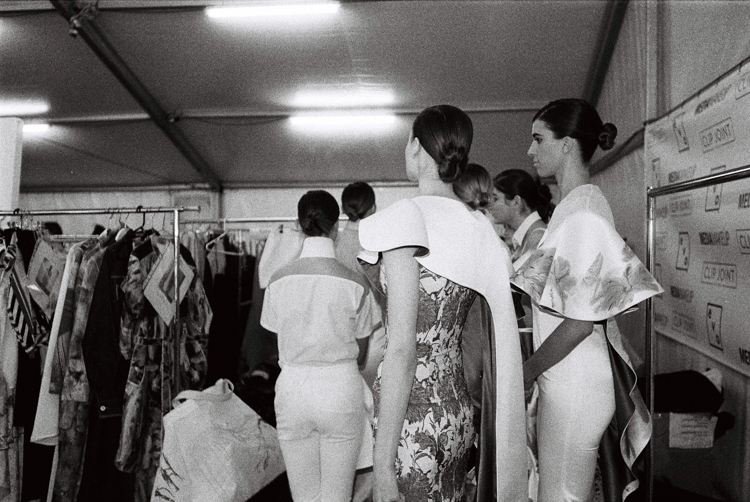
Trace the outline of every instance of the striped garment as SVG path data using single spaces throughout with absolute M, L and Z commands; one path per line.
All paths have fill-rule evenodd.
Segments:
M 28 354 L 32 354 L 42 343 L 42 339 L 35 327 L 35 318 L 32 310 L 31 301 L 25 285 L 26 277 L 23 268 L 23 262 L 17 251 L 16 244 L 12 241 L 5 249 L 2 260 L 4 270 L 9 273 L 9 282 L 10 286 L 7 307 L 8 317 L 21 346 Z

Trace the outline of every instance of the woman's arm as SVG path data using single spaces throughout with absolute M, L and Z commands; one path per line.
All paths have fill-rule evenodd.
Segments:
M 395 462 L 407 407 L 416 369 L 416 328 L 419 294 L 419 267 L 414 257 L 415 247 L 405 247 L 385 252 L 383 256 L 387 286 L 387 320 L 388 342 L 381 370 L 381 380 L 380 401 L 377 432 L 374 449 L 374 483 L 373 492 L 374 502 L 390 502 L 400 500 L 396 483 Z
M 524 377 L 524 387 L 528 390 L 533 384 L 537 377 L 563 359 L 579 344 L 593 332 L 594 323 L 590 321 L 581 321 L 568 318 L 564 318 L 563 322 L 558 326 L 523 365 Z

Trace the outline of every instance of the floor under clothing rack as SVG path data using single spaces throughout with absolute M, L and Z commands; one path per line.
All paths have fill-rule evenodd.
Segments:
M 18 208 L 12 211 L 0 211 L 0 217 L 17 217 L 22 218 L 30 216 L 84 215 L 109 214 L 135 214 L 172 213 L 174 217 L 174 239 L 173 243 L 174 249 L 174 296 L 175 300 L 174 331 L 174 338 L 173 342 L 178 350 L 175 354 L 179 354 L 179 321 L 180 313 L 179 290 L 180 286 L 179 277 L 180 243 L 179 227 L 180 213 L 185 212 L 200 212 L 200 206 L 173 207 L 145 207 L 140 205 L 133 208 L 118 207 L 104 208 L 92 208 L 25 210 Z M 174 382 L 178 376 L 176 372 L 179 365 L 173 365 L 174 374 L 172 376 Z

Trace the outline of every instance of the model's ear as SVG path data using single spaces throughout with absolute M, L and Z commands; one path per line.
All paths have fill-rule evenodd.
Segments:
M 416 137 L 412 137 L 409 143 L 410 153 L 411 155 L 416 156 L 421 148 L 421 144 L 418 138 Z
M 571 150 L 573 146 L 573 139 L 568 136 L 566 136 L 563 140 L 563 152 L 568 154 Z

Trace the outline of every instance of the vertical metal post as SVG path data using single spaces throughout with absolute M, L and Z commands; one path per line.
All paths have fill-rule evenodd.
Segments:
M 653 335 L 653 297 L 649 297 L 646 302 L 646 335 L 645 366 L 647 377 L 646 381 L 649 411 L 652 416 L 652 435 L 651 440 L 648 445 L 648 455 L 646 461 L 646 474 L 648 482 L 647 501 L 652 502 L 653 498 L 654 451 L 653 424 L 654 402 L 653 381 L 653 362 L 654 356 Z M 646 265 L 647 269 L 653 274 L 653 265 L 655 257 L 654 249 L 655 231 L 654 207 L 655 203 L 655 198 L 650 195 L 651 187 L 647 189 L 647 242 Z
M 173 388 L 178 389 L 179 380 L 180 348 L 181 331 L 180 320 L 180 286 L 179 282 L 180 252 L 179 229 L 179 209 L 174 209 L 173 213 L 174 217 L 173 221 L 174 235 L 174 289 L 175 307 L 173 339 L 174 353 L 174 359 L 172 363 L 173 371 L 173 380 L 172 384 Z

